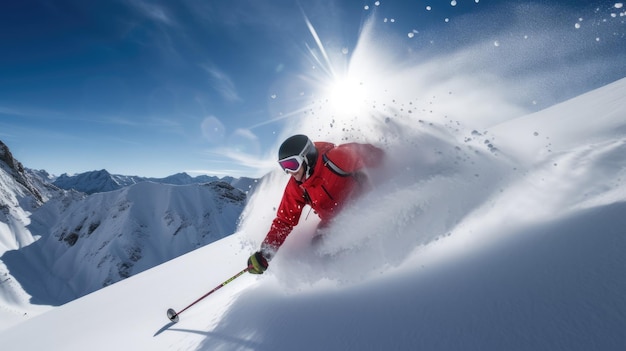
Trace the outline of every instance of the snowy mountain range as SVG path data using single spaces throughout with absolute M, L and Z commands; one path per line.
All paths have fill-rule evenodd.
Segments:
M 227 177 L 221 178 L 214 176 L 203 175 L 192 177 L 186 173 L 180 173 L 163 178 L 153 178 L 136 176 L 114 175 L 103 169 L 103 170 L 87 172 L 74 175 L 63 174 L 58 177 L 52 179 L 52 184 L 62 189 L 71 189 L 90 194 L 115 190 L 138 183 L 149 181 L 157 183 L 176 185 L 183 185 L 205 183 L 219 181 L 228 183 L 244 191 L 252 191 L 257 181 L 256 179 L 244 177 L 239 178 Z
M 182 174 L 156 181 L 146 178 L 114 176 L 105 171 L 91 172 L 71 177 L 61 177 L 67 187 L 95 191 L 90 195 L 73 189 L 65 190 L 50 182 L 50 176 L 42 171 L 29 170 L 13 157 L 7 145 L 0 141 L 0 328 L 21 315 L 68 302 L 126 278 L 221 238 L 234 232 L 250 192 L 233 187 L 231 183 L 250 189 L 254 188 L 255 180 L 226 178 L 228 182 L 211 178 L 192 178 Z

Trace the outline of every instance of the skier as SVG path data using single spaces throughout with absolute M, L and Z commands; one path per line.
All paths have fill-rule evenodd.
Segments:
M 324 228 L 334 216 L 336 216 L 349 200 L 353 199 L 367 188 L 367 177 L 363 171 L 367 168 L 377 167 L 382 162 L 383 154 L 382 150 L 370 144 L 348 143 L 337 146 L 328 142 L 312 142 L 306 135 L 294 135 L 285 140 L 279 148 L 278 161 L 283 170 L 291 176 L 286 186 L 275 218 L 259 250 L 251 255 L 248 261 L 248 273 L 261 274 L 267 269 L 272 258 L 299 221 L 305 205 L 309 205 L 317 214 L 321 221 L 317 229 Z

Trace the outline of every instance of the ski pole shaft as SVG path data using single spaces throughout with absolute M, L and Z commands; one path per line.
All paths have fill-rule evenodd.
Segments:
M 210 295 L 224 286 L 234 280 L 248 271 L 250 267 L 247 267 L 241 271 L 222 283 L 193 302 L 178 312 L 174 311 L 173 309 L 169 309 L 167 312 L 168 317 L 171 321 L 176 322 L 178 321 L 178 316 L 185 311 L 194 305 Z

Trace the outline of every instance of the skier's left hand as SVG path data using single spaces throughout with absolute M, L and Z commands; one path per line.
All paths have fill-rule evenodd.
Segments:
M 251 255 L 247 262 L 248 266 L 248 272 L 252 274 L 262 274 L 268 268 L 269 264 L 267 260 L 260 251 L 258 251 Z

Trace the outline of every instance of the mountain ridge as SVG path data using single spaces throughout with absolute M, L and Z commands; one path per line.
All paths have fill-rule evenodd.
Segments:
M 222 178 L 215 176 L 201 175 L 193 177 L 185 172 L 178 173 L 162 178 L 135 176 L 112 174 L 105 169 L 101 169 L 72 175 L 65 173 L 55 178 L 51 183 L 58 187 L 67 190 L 73 189 L 88 194 L 111 191 L 142 182 L 151 182 L 174 185 L 182 185 L 206 183 L 217 181 L 227 182 L 243 191 L 249 191 L 254 189 L 257 179 L 245 177 L 237 178 L 227 176 Z

